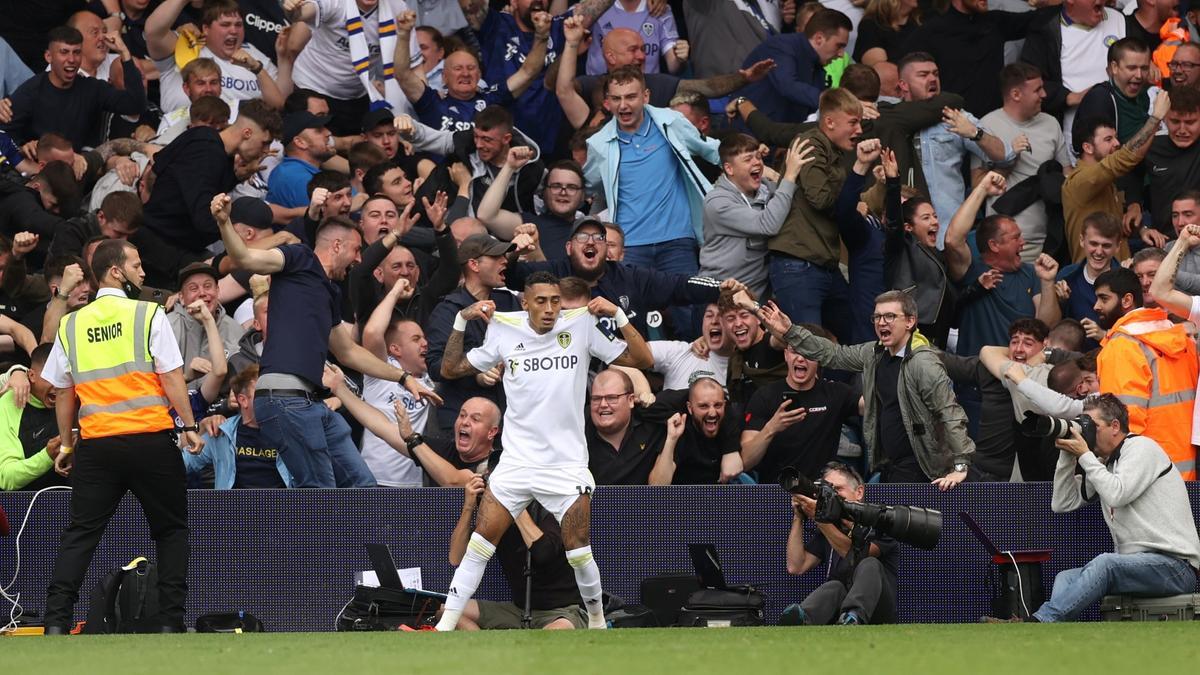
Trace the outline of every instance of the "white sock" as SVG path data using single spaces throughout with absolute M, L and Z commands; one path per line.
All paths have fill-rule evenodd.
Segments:
M 590 545 L 566 551 L 566 557 L 574 572 L 579 590 L 589 617 L 589 628 L 606 628 L 607 626 L 603 611 L 603 602 L 600 573 L 594 560 Z
M 441 618 L 436 627 L 438 631 L 453 631 L 466 605 L 476 590 L 486 569 L 487 563 L 495 552 L 495 547 L 478 533 L 473 533 L 469 541 L 462 561 L 454 573 Z

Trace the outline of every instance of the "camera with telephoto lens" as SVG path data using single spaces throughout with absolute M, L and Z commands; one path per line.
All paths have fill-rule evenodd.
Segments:
M 1097 428 L 1094 420 L 1088 414 L 1082 414 L 1073 419 L 1067 419 L 1037 414 L 1026 411 L 1024 420 L 1020 424 L 1020 430 L 1024 435 L 1032 437 L 1054 439 L 1068 439 L 1072 437 L 1072 432 L 1078 432 L 1085 441 L 1089 449 L 1094 449 L 1096 444 Z
M 834 486 L 824 480 L 810 480 L 791 466 L 781 470 L 779 483 L 787 492 L 803 495 L 816 501 L 814 520 L 823 523 L 838 523 L 845 519 L 872 528 L 897 540 L 925 550 L 932 550 L 938 543 L 942 527 L 942 513 L 936 510 L 910 506 L 891 506 L 862 502 L 849 502 L 841 497 Z

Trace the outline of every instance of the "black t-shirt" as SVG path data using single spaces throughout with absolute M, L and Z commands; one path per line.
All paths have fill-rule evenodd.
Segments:
M 463 459 L 457 450 L 453 436 L 439 436 L 424 436 L 427 445 L 438 455 L 447 461 L 457 470 L 468 469 L 477 473 L 483 473 L 488 465 L 490 456 L 476 462 L 468 462 Z M 418 457 L 415 455 L 411 458 L 425 471 L 424 482 L 427 487 L 438 487 Z M 497 448 L 492 451 L 492 455 L 498 455 L 501 451 Z
M 628 430 L 618 450 L 600 436 L 588 415 L 586 426 L 586 436 L 589 455 L 589 469 L 597 485 L 646 485 L 651 471 L 664 443 L 666 435 L 665 427 L 661 424 L 648 422 L 642 419 L 639 411 L 635 410 Z
M 849 588 L 853 578 L 853 567 L 848 559 L 844 558 L 833 549 L 824 535 L 819 529 L 816 534 L 806 545 L 806 551 L 814 555 L 824 563 L 828 571 L 827 579 L 841 581 Z M 895 588 L 900 555 L 898 542 L 889 536 L 878 533 L 869 528 L 864 535 L 864 550 L 874 543 L 879 549 L 878 559 L 891 579 L 893 588 Z M 865 550 L 859 554 L 861 560 L 868 555 Z
M 526 212 L 522 214 L 524 221 L 535 224 L 538 230 L 540 247 L 548 260 L 564 260 L 569 259 L 565 249 L 573 227 L 572 223 L 550 213 L 537 214 Z
M 908 476 L 915 467 L 917 474 L 921 472 L 903 422 L 899 399 L 899 376 L 903 361 L 903 356 L 895 356 L 885 353 L 876 369 L 876 391 L 879 398 L 878 436 L 882 451 L 882 459 L 887 462 L 884 480 L 906 480 L 898 476 Z
M 836 457 L 843 419 L 857 415 L 858 397 L 849 385 L 818 379 L 810 390 L 797 392 L 783 380 L 764 386 L 755 393 L 746 410 L 746 430 L 761 431 L 774 414 L 786 396 L 795 400 L 788 409 L 807 408 L 805 419 L 779 432 L 771 442 L 762 460 L 755 468 L 760 483 L 777 483 L 779 470 L 790 465 L 809 478 L 821 475 L 824 465 Z
M 234 448 L 236 471 L 233 488 L 237 489 L 256 488 L 286 488 L 277 468 L 278 448 L 265 446 L 261 439 L 259 428 L 239 424 Z
M 524 574 L 527 550 L 531 553 L 532 580 L 530 605 L 533 610 L 551 610 L 582 603 L 574 573 L 566 558 L 560 525 L 553 516 L 533 503 L 529 509 L 534 522 L 543 533 L 528 549 L 515 522 L 504 535 L 497 546 L 496 553 L 512 593 L 512 602 L 519 607 L 524 608 L 526 579 Z
M 1161 39 L 1157 31 L 1152 33 L 1144 28 L 1135 16 L 1131 14 L 1126 16 L 1126 38 L 1136 38 L 1148 45 L 1151 51 L 1155 50 L 1161 43 Z
M 765 333 L 761 340 L 743 352 L 736 352 L 730 360 L 727 381 L 731 398 L 743 404 L 748 403 L 758 388 L 783 379 L 786 374 L 786 365 L 782 351 L 772 347 L 768 336 Z

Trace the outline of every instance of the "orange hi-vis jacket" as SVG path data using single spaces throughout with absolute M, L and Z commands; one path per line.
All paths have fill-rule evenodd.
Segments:
M 1185 480 L 1196 480 L 1196 452 L 1192 442 L 1193 408 L 1199 370 L 1196 346 L 1182 325 L 1172 323 L 1164 310 L 1144 308 L 1131 311 L 1117 322 L 1103 340 L 1097 363 L 1101 392 L 1114 394 L 1128 407 L 1130 431 L 1151 438 L 1160 444 Z
M 154 367 L 154 361 L 149 349 L 152 314 L 160 309 L 156 304 L 111 295 L 103 295 L 61 321 L 58 338 L 68 359 L 76 393 L 80 401 L 79 420 L 81 437 L 85 439 L 162 431 L 173 427 L 167 397 Z

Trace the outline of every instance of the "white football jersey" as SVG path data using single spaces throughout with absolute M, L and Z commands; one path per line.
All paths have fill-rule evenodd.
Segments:
M 624 353 L 626 344 L 601 331 L 594 316 L 584 307 L 562 311 L 553 329 L 544 334 L 538 335 L 529 324 L 527 312 L 501 312 L 494 315 L 488 327 L 483 345 L 470 351 L 465 357 L 476 370 L 486 371 L 500 363 L 504 363 L 503 382 L 507 403 L 502 430 L 503 464 L 544 468 L 587 466 L 588 458 L 584 430 L 585 399 L 588 381 L 588 365 L 593 356 L 609 364 Z

